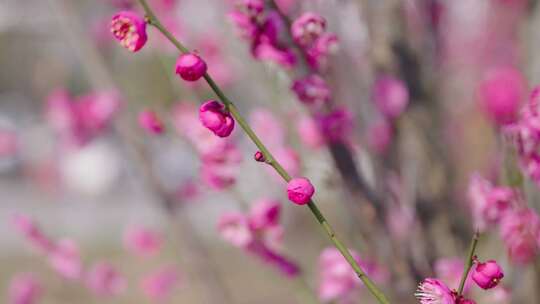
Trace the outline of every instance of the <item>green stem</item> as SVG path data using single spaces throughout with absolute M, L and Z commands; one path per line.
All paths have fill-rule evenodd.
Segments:
M 226 96 L 207 72 L 204 77 L 208 84 L 218 97 L 222 101 L 236 121 L 261 152 L 264 156 L 268 164 L 273 167 L 278 174 L 287 182 L 291 180 L 291 176 L 288 173 L 274 157 L 248 124 L 234 104 Z M 331 241 L 344 257 L 357 275 L 377 301 L 382 304 L 388 304 L 390 303 L 386 297 L 371 280 L 361 268 L 344 244 L 337 238 L 336 234 L 313 200 L 309 201 L 308 206 L 314 215 L 319 223 L 330 238 Z M 155 26 L 181 53 L 189 53 L 189 49 L 177 40 L 160 22 L 148 4 L 146 0 L 139 0 L 145 11 L 147 20 L 149 24 Z
M 476 231 L 474 234 L 470 244 L 467 260 L 465 266 L 464 272 L 463 272 L 462 276 L 458 290 L 458 295 L 462 295 L 463 291 L 466 281 L 467 278 L 471 268 L 472 268 L 474 260 L 475 252 L 479 238 L 479 231 Z

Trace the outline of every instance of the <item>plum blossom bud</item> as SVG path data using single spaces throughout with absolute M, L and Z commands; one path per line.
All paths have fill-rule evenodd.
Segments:
M 295 80 L 291 88 L 301 102 L 310 105 L 319 106 L 327 102 L 331 99 L 331 91 L 325 80 L 318 75 L 312 74 L 300 79 Z
M 311 45 L 314 41 L 324 33 L 326 29 L 326 20 L 321 16 L 315 13 L 310 12 L 306 12 L 294 21 L 291 26 L 291 33 L 295 41 L 302 46 L 307 46 Z
M 488 73 L 486 77 L 480 85 L 478 93 L 481 106 L 488 116 L 497 124 L 505 124 L 514 122 L 517 117 L 519 107 L 522 100 L 525 96 L 526 82 L 520 71 L 512 67 L 498 67 Z
M 207 65 L 204 60 L 200 58 L 197 54 L 191 53 L 183 54 L 178 57 L 176 64 L 176 72 L 183 80 L 188 81 L 196 81 L 200 79 L 207 71 Z
M 143 227 L 137 226 L 133 226 L 128 228 L 125 232 L 124 237 L 124 245 L 128 250 L 137 255 L 142 256 L 151 256 L 157 254 L 160 250 L 163 244 L 163 239 L 162 235 L 157 232 Z
M 262 152 L 261 151 L 257 151 L 254 155 L 254 159 L 258 162 L 265 162 L 265 158 Z
M 222 237 L 224 239 L 233 245 L 239 247 L 244 247 L 253 241 L 254 237 L 251 230 L 250 231 L 248 220 L 246 216 L 240 213 L 236 212 L 229 212 L 221 215 L 218 221 L 218 230 Z
M 431 278 L 427 278 L 421 282 L 415 294 L 416 298 L 420 301 L 420 304 L 455 304 L 455 297 L 452 292 L 444 283 L 439 280 Z
M 203 125 L 210 130 L 216 135 L 220 137 L 228 137 L 232 132 L 234 128 L 235 123 L 233 118 L 230 113 L 226 112 L 226 107 L 218 101 L 214 100 L 209 100 L 204 103 L 200 106 L 199 113 L 199 118 Z
M 145 44 L 147 40 L 146 27 L 146 23 L 144 19 L 134 12 L 130 11 L 122 11 L 113 16 L 111 24 L 111 31 L 116 39 L 120 41 L 121 45 L 130 51 L 135 52 L 141 49 Z
M 378 78 L 375 83 L 373 91 L 373 99 L 380 112 L 385 116 L 389 118 L 397 118 L 405 109 L 409 101 L 409 92 L 404 82 L 390 75 L 386 75 Z
M 126 289 L 127 285 L 126 278 L 121 275 L 113 266 L 106 262 L 98 262 L 92 265 L 86 276 L 86 283 L 87 287 L 98 295 L 103 296 L 114 296 L 122 293 Z
M 164 129 L 164 128 L 163 124 L 160 119 L 155 112 L 149 110 L 145 110 L 141 112 L 140 113 L 138 118 L 139 122 L 139 125 L 144 129 L 153 134 L 159 134 L 163 133 Z
M 309 180 L 305 178 L 294 178 L 288 182 L 287 188 L 287 192 L 289 200 L 296 204 L 301 205 L 307 204 L 311 199 L 315 191 L 315 189 Z
M 43 289 L 42 285 L 34 275 L 29 273 L 21 273 L 14 276 L 11 281 L 9 287 L 9 304 L 37 304 L 43 293 Z
M 496 287 L 504 276 L 502 269 L 495 260 L 490 260 L 484 263 L 481 262 L 477 263 L 472 273 L 472 278 L 480 288 L 484 289 L 490 289 Z

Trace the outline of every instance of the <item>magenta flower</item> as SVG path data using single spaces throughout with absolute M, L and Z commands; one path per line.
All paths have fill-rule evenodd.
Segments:
M 328 57 L 333 54 L 337 53 L 339 46 L 339 40 L 336 34 L 332 33 L 325 33 L 320 36 L 306 52 L 308 63 L 315 69 L 321 70 L 327 68 L 328 62 Z
M 262 61 L 272 62 L 286 69 L 289 69 L 295 66 L 297 62 L 296 54 L 290 49 L 281 49 L 269 43 L 265 42 L 262 42 L 254 48 L 252 52 L 254 57 Z
M 73 280 L 79 279 L 82 273 L 83 268 L 80 255 L 78 246 L 73 240 L 69 239 L 63 239 L 57 242 L 55 249 L 49 254 L 49 263 L 54 270 L 59 274 L 65 278 Z
M 468 299 L 461 297 L 460 297 L 454 302 L 457 304 L 476 304 L 476 302 L 474 300 Z
M 218 223 L 218 230 L 222 237 L 224 239 L 233 245 L 240 248 L 245 247 L 252 242 L 254 237 L 250 228 L 248 218 L 244 215 L 240 213 L 236 212 L 230 212 L 228 213 L 223 213 L 220 217 Z
M 98 295 L 103 296 L 115 296 L 120 294 L 125 291 L 127 286 L 127 282 L 126 278 L 121 275 L 113 266 L 106 262 L 96 262 L 90 269 L 86 274 L 86 286 Z
M 176 72 L 180 77 L 186 81 L 196 81 L 203 77 L 207 70 L 207 63 L 196 54 L 194 53 L 189 53 L 187 54 L 181 54 L 176 62 Z
M 297 264 L 293 263 L 282 255 L 276 252 L 261 242 L 252 242 L 247 246 L 246 250 L 251 253 L 260 258 L 264 262 L 274 267 L 287 277 L 292 278 L 297 277 L 300 273 L 300 269 Z
M 380 112 L 385 116 L 392 119 L 397 118 L 406 108 L 409 102 L 409 92 L 404 82 L 390 75 L 383 75 L 376 80 L 373 90 L 373 99 Z
M 479 261 L 475 266 L 472 272 L 472 278 L 477 285 L 483 289 L 489 289 L 493 288 L 497 286 L 504 276 L 502 269 L 495 260 L 490 260 L 483 263 Z
M 345 142 L 350 135 L 352 131 L 353 126 L 352 113 L 346 108 L 342 107 L 338 108 L 327 114 L 318 115 L 317 120 L 320 130 L 326 141 L 331 142 Z
M 326 31 L 326 20 L 321 16 L 315 13 L 309 12 L 305 12 L 292 23 L 291 28 L 291 33 L 296 42 L 302 46 L 309 46 Z
M 164 129 L 164 126 L 162 122 L 155 112 L 154 112 L 150 110 L 144 110 L 139 113 L 138 119 L 139 123 L 139 124 L 142 128 L 153 134 L 159 134 L 163 133 Z
M 130 51 L 135 52 L 141 49 L 145 44 L 147 40 L 146 27 L 146 21 L 136 13 L 131 11 L 122 11 L 113 16 L 111 24 L 111 31 L 116 39 L 120 41 L 121 45 Z
M 135 255 L 146 257 L 156 255 L 161 250 L 163 243 L 163 238 L 161 234 L 156 231 L 143 227 L 139 226 L 132 226 L 125 230 L 124 237 L 124 246 Z
M 278 226 L 281 213 L 281 205 L 278 201 L 270 199 L 258 199 L 250 209 L 248 221 L 251 229 L 254 230 L 258 230 Z
M 12 278 L 9 287 L 9 297 L 8 304 L 37 304 L 42 296 L 43 292 L 43 288 L 42 285 L 34 275 L 30 273 L 19 273 Z
M 507 124 L 515 121 L 520 104 L 525 96 L 526 82 L 520 71 L 512 67 L 497 67 L 488 73 L 479 88 L 479 96 L 481 105 L 488 116 L 497 124 Z
M 314 106 L 319 106 L 323 104 L 328 102 L 331 98 L 331 91 L 325 80 L 318 75 L 312 74 L 302 78 L 298 79 L 294 81 L 291 88 L 296 95 L 299 100 L 307 105 Z
M 532 209 L 520 209 L 507 212 L 500 222 L 500 233 L 508 252 L 511 261 L 518 264 L 524 265 L 534 261 L 540 250 L 540 219 L 537 213 Z
M 174 291 L 179 286 L 180 282 L 180 275 L 177 269 L 173 266 L 167 266 L 159 269 L 145 276 L 140 282 L 140 287 L 145 295 L 153 302 L 158 303 L 162 303 L 169 299 Z
M 287 193 L 289 200 L 298 205 L 303 205 L 309 203 L 314 193 L 315 193 L 315 189 L 311 183 L 307 178 L 294 178 L 288 182 L 287 189 Z
M 210 100 L 203 103 L 200 107 L 199 112 L 199 116 L 200 120 L 204 126 L 210 130 L 216 135 L 220 137 L 225 137 L 229 136 L 232 132 L 234 128 L 235 123 L 233 118 L 224 105 L 218 101 L 214 100 Z
M 420 304 L 455 304 L 456 299 L 452 292 L 444 283 L 439 280 L 431 278 L 428 278 L 423 281 L 419 285 L 415 295 L 420 302 Z

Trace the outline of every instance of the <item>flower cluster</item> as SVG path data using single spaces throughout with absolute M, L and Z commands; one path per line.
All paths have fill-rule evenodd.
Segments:
M 299 267 L 280 253 L 280 249 L 284 230 L 279 222 L 281 211 L 281 206 L 278 201 L 267 199 L 260 199 L 255 202 L 247 215 L 240 212 L 228 212 L 221 215 L 218 224 L 218 230 L 223 239 L 235 246 L 259 258 L 270 266 L 274 267 L 287 277 L 296 277 L 300 272 Z
M 336 248 L 326 248 L 320 254 L 318 263 L 319 275 L 318 294 L 321 301 L 328 302 L 339 301 L 337 300 L 345 301 L 351 298 L 353 291 L 358 290 L 362 285 L 355 272 L 350 267 L 348 263 Z M 360 259 L 359 254 L 353 250 L 350 251 L 354 258 L 369 276 L 378 283 L 384 283 L 388 281 L 389 275 L 386 269 L 372 261 Z
M 501 238 L 506 246 L 511 261 L 518 264 L 526 264 L 532 262 L 540 252 L 540 217 L 536 211 L 526 207 L 518 191 L 511 188 L 499 186 L 495 187 L 490 182 L 475 174 L 472 178 L 469 185 L 469 199 L 473 213 L 473 217 L 476 227 L 481 230 L 498 226 Z
M 287 69 L 294 67 L 297 62 L 297 57 L 294 53 L 291 47 L 288 47 L 282 36 L 283 29 L 285 28 L 283 21 L 275 10 L 267 9 L 263 0 L 236 0 L 235 7 L 229 14 L 229 18 L 235 25 L 242 37 L 250 43 L 251 54 L 259 60 L 271 62 Z
M 540 186 L 540 152 L 538 151 L 540 146 L 540 116 L 539 109 L 540 87 L 536 87 L 532 92 L 527 103 L 526 103 L 521 112 L 519 119 L 513 123 L 506 126 L 503 130 L 506 135 L 512 140 L 517 149 L 520 165 L 523 173 Z
M 22 215 L 15 215 L 12 222 L 16 230 L 23 235 L 28 242 L 39 252 L 47 257 L 50 266 L 54 270 L 61 276 L 66 279 L 80 282 L 84 284 L 91 290 L 99 295 L 111 296 L 120 294 L 125 290 L 126 284 L 126 279 L 110 264 L 103 262 L 98 262 L 92 266 L 86 271 L 83 266 L 78 246 L 72 239 L 66 239 L 54 240 L 45 235 L 45 234 L 30 217 Z

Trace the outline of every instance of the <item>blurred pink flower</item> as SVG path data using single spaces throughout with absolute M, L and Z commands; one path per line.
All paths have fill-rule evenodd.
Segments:
M 443 282 L 448 286 L 457 289 L 461 281 L 461 277 L 465 266 L 462 258 L 459 258 L 440 258 L 436 260 L 434 265 L 435 275 Z M 471 285 L 471 272 L 469 274 L 464 287 L 464 292 L 465 294 Z
M 330 101 L 331 97 L 331 89 L 323 78 L 316 74 L 311 74 L 302 78 L 296 79 L 293 83 L 291 87 L 292 90 L 296 95 L 299 101 L 309 106 L 313 106 L 318 107 Z
M 165 301 L 170 298 L 175 289 L 179 287 L 180 283 L 180 274 L 176 267 L 172 266 L 166 266 L 156 270 L 152 273 L 145 276 L 140 282 L 140 287 L 145 295 L 154 303 L 161 303 Z
M 282 122 L 269 110 L 265 108 L 257 108 L 250 113 L 250 117 L 249 121 L 251 126 L 255 132 L 259 135 L 261 139 L 267 146 L 272 147 L 277 147 L 282 146 L 285 142 L 286 133 L 282 125 Z
M 409 102 L 409 93 L 405 83 L 402 81 L 390 75 L 381 75 L 375 82 L 373 90 L 373 99 L 380 112 L 385 116 L 391 119 L 397 118 L 406 108 Z
M 325 302 L 347 299 L 354 290 L 362 286 L 361 282 L 346 260 L 336 248 L 330 247 L 323 250 L 320 255 L 318 263 L 319 277 L 319 285 L 318 290 L 319 298 Z M 371 278 L 380 283 L 384 283 L 388 278 L 387 271 L 382 268 L 377 264 L 372 262 L 362 261 L 358 253 L 354 250 L 350 250 L 352 255 L 362 268 Z
M 124 292 L 127 286 L 127 282 L 126 278 L 121 275 L 113 266 L 106 262 L 96 262 L 89 270 L 86 274 L 86 283 L 87 287 L 98 295 L 103 296 L 115 296 L 120 294 Z
M 146 257 L 152 256 L 158 254 L 162 247 L 163 243 L 163 236 L 158 232 L 138 225 L 134 225 L 129 227 L 125 230 L 124 237 L 124 245 L 127 250 L 136 255 Z
M 517 68 L 503 66 L 494 68 L 488 72 L 479 87 L 479 95 L 481 106 L 488 116 L 497 124 L 505 124 L 514 122 L 517 117 L 519 107 L 526 94 L 526 82 L 521 72 Z
M 276 200 L 263 198 L 256 201 L 254 203 L 250 210 L 248 219 L 250 227 L 254 230 L 263 229 L 276 226 L 278 225 L 281 213 L 281 206 L 280 202 Z
M 244 215 L 238 212 L 228 212 L 221 215 L 218 221 L 218 231 L 224 239 L 233 245 L 239 247 L 244 247 L 253 241 L 254 237 L 250 228 L 248 218 Z
M 299 137 L 303 144 L 310 148 L 315 149 L 322 147 L 325 143 L 324 138 L 321 133 L 315 120 L 308 116 L 301 116 L 297 121 L 297 130 Z
M 19 214 L 15 214 L 12 218 L 12 223 L 17 231 L 22 234 L 33 247 L 41 253 L 47 253 L 53 250 L 54 244 L 52 240 L 47 237 L 44 233 L 31 218 L 25 215 Z
M 5 129 L 0 129 L 0 158 L 11 157 L 15 155 L 18 151 L 19 147 L 19 141 L 17 136 L 14 131 L 9 130 Z
M 42 285 L 34 275 L 30 273 L 19 273 L 12 278 L 9 287 L 9 297 L 8 304 L 37 304 L 42 296 L 43 292 L 43 288 Z
M 379 119 L 373 123 L 368 127 L 367 134 L 367 140 L 369 148 L 375 153 L 379 154 L 383 154 L 387 151 L 391 144 L 394 136 L 394 132 L 393 127 L 386 119 Z
M 69 239 L 62 239 L 57 242 L 55 247 L 49 254 L 49 263 L 54 270 L 59 274 L 65 278 L 74 280 L 79 279 L 82 273 L 83 268 L 80 255 L 78 246 L 73 240 Z
M 311 12 L 304 12 L 301 16 L 294 20 L 291 26 L 291 33 L 293 37 L 297 43 L 304 47 L 309 46 L 316 40 L 325 32 L 326 28 L 326 21 L 321 15 Z
M 334 54 L 338 52 L 339 46 L 339 40 L 336 34 L 332 33 L 323 33 L 320 37 L 316 39 L 312 46 L 308 49 L 306 51 L 307 60 L 311 67 L 317 70 L 325 70 L 328 65 L 328 60 L 329 56 Z
M 519 209 L 507 212 L 500 222 L 500 230 L 501 236 L 505 244 L 511 261 L 517 264 L 524 265 L 534 261 L 540 250 L 540 219 L 537 213 L 532 209 Z
M 344 107 L 340 107 L 327 114 L 319 115 L 317 118 L 318 125 L 320 130 L 324 137 L 326 141 L 331 142 L 346 142 L 350 136 L 352 132 L 354 123 L 353 122 L 353 115 L 350 110 Z
M 501 186 L 503 187 L 495 187 L 487 180 L 476 173 L 471 178 L 469 184 L 468 193 L 469 203 L 470 203 L 476 228 L 483 232 L 490 225 L 497 224 L 504 214 L 515 205 L 516 199 L 516 195 L 512 188 Z
M 164 126 L 162 122 L 155 112 L 154 112 L 150 110 L 144 110 L 139 113 L 138 120 L 140 127 L 152 134 L 159 134 L 163 133 L 164 129 Z
M 236 178 L 239 173 L 239 166 L 235 163 L 232 164 L 228 163 L 219 163 L 207 161 L 204 161 L 201 166 L 200 171 L 200 176 L 202 180 L 209 187 L 215 190 L 222 190 L 231 186 L 236 182 Z

